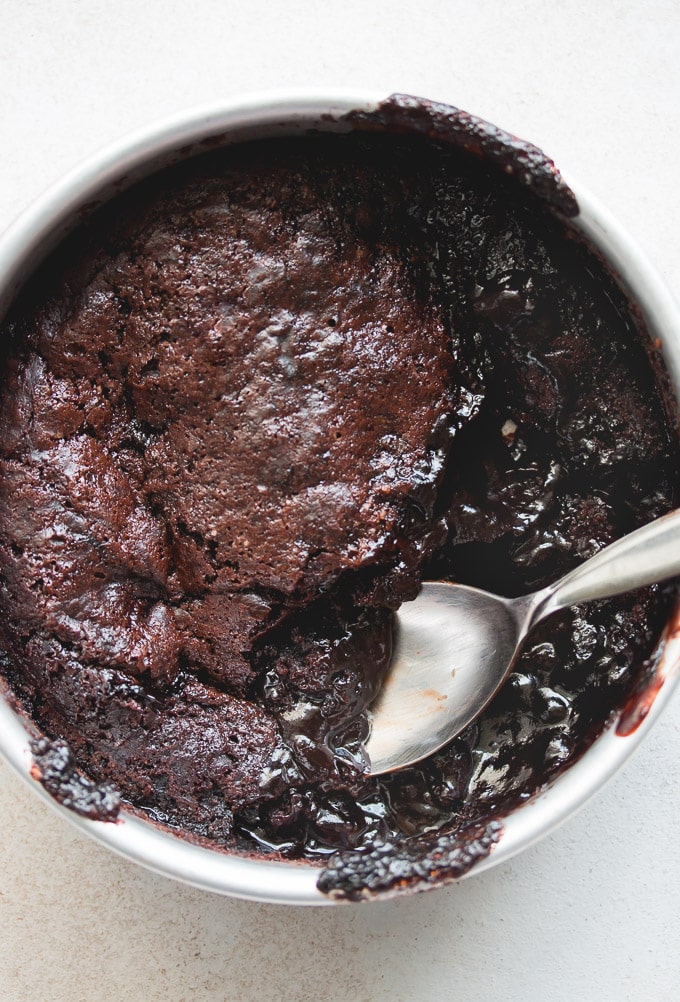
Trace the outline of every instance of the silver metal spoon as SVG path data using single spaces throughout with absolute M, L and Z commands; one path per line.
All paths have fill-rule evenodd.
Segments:
M 371 734 L 365 745 L 371 774 L 378 775 L 414 764 L 448 743 L 482 712 L 512 670 L 525 637 L 537 623 L 558 610 L 597 598 L 606 598 L 680 574 L 680 508 L 611 544 L 554 584 L 534 594 L 514 599 L 503 598 L 475 588 L 442 582 L 425 582 L 416 600 L 403 604 L 398 613 L 394 656 L 380 693 L 370 708 Z

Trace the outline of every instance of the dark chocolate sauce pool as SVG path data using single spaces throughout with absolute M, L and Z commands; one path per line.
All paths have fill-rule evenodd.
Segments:
M 608 719 L 655 670 L 655 648 L 675 597 L 671 585 L 561 613 L 534 631 L 508 683 L 478 721 L 444 750 L 415 767 L 378 780 L 361 775 L 365 712 L 390 661 L 392 611 L 427 579 L 463 581 L 512 597 L 544 586 L 620 536 L 675 506 L 678 444 L 632 311 L 610 274 L 564 221 L 577 210 L 572 195 L 540 152 L 467 115 L 402 99 L 371 117 L 354 116 L 354 134 L 254 143 L 207 156 L 143 184 L 98 214 L 42 269 L 2 328 L 6 350 L 0 418 L 0 592 L 4 675 L 46 737 L 35 745 L 35 770 L 53 795 L 87 816 L 115 817 L 119 798 L 155 820 L 231 850 L 322 861 L 321 890 L 346 896 L 458 876 L 491 850 L 504 813 L 527 799 L 586 749 Z

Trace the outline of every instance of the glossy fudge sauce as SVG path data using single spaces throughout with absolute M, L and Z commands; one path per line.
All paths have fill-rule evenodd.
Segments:
M 498 818 L 580 753 L 654 663 L 653 651 L 672 600 L 672 588 L 650 590 L 562 614 L 536 631 L 509 682 L 482 718 L 448 748 L 417 767 L 380 780 L 362 776 L 366 713 L 390 660 L 392 613 L 426 578 L 460 580 L 513 596 L 540 586 L 674 504 L 676 446 L 637 327 L 623 296 L 595 256 L 571 236 L 559 212 L 574 213 L 573 198 L 543 161 L 525 177 L 485 151 L 485 159 L 435 138 L 362 133 L 260 142 L 215 153 L 158 175 L 102 210 L 65 244 L 31 284 L 2 329 L 5 349 L 0 407 L 0 601 L 4 676 L 45 737 L 35 743 L 35 772 L 57 798 L 91 817 L 114 817 L 119 798 L 156 820 L 232 850 L 325 860 L 321 889 L 346 895 L 458 875 L 488 851 L 499 834 Z

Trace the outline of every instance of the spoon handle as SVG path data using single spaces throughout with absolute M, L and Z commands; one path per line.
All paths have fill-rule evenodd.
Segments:
M 533 623 L 560 609 L 598 598 L 606 598 L 672 577 L 680 573 L 680 508 L 615 541 L 558 581 L 535 596 Z

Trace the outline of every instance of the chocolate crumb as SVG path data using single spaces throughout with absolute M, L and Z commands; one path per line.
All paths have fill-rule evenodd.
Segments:
M 333 897 L 357 901 L 385 891 L 434 885 L 462 877 L 478 862 L 488 856 L 502 833 L 502 824 L 496 820 L 485 824 L 471 825 L 452 834 L 440 836 L 433 846 L 421 838 L 408 843 L 379 842 L 367 853 L 338 853 L 333 856 L 316 882 L 319 890 Z
M 30 745 L 34 758 L 31 774 L 59 803 L 80 815 L 95 820 L 112 822 L 117 820 L 121 805 L 120 796 L 110 784 L 94 782 L 78 771 L 73 753 L 65 741 L 42 737 L 31 741 Z

